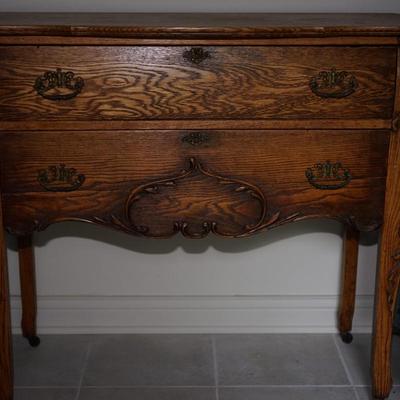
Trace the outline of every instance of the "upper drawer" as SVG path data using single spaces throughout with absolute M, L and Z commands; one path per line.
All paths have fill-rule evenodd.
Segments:
M 5 46 L 0 48 L 0 120 L 129 120 L 152 119 L 347 119 L 391 119 L 395 86 L 396 52 L 395 47 L 274 47 L 244 46 L 194 47 L 177 46 L 165 47 L 111 47 Z

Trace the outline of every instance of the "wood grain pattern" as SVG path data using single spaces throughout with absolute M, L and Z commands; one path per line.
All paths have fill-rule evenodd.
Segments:
M 98 224 L 141 236 L 164 237 L 179 233 L 195 239 L 213 233 L 231 237 L 241 237 L 305 218 L 335 218 L 346 225 L 343 297 L 339 327 L 342 332 L 350 332 L 354 305 L 358 237 L 359 231 L 376 229 L 383 224 L 376 294 L 373 355 L 373 393 L 380 400 L 389 395 L 391 384 L 390 358 L 393 309 L 400 279 L 400 208 L 398 202 L 400 194 L 400 62 L 400 15 L 380 14 L 0 14 L 0 156 L 2 193 L 0 211 L 0 400 L 12 400 L 12 376 L 9 299 L 3 225 L 13 234 L 26 237 L 56 222 L 72 220 Z M 34 285 L 32 247 L 20 238 L 20 249 L 25 331 L 34 332 L 33 307 Z M 63 100 L 46 99 L 46 87 L 34 85 L 37 78 L 59 68 L 82 78 L 78 85 L 60 84 L 76 90 Z M 351 74 L 353 85 L 339 93 L 321 78 L 322 88 L 345 98 L 321 98 L 318 86 L 309 87 L 312 79 L 333 68 Z M 64 165 L 79 172 L 83 178 L 67 192 L 60 192 L 60 183 L 69 182 L 61 172 L 51 187 L 39 177 L 52 166 Z M 317 164 L 332 166 L 343 165 L 343 174 L 322 171 L 316 183 L 309 171 L 318 171 Z M 183 56 L 192 47 L 201 47 L 208 57 L 195 64 Z
M 32 342 L 37 336 L 36 324 L 37 314 L 37 303 L 36 286 L 35 265 L 34 248 L 33 250 L 32 235 L 22 236 L 18 237 L 18 245 L 19 265 L 21 290 L 22 316 L 21 325 L 23 336 Z
M 0 47 L 0 118 L 4 120 L 90 120 L 183 119 L 320 119 L 324 118 L 337 119 L 391 119 L 396 65 L 396 51 L 394 47 L 256 47 L 237 46 L 205 47 L 210 56 L 199 65 L 187 61 L 182 56 L 189 48 L 182 46 L 160 47 L 56 47 L 52 46 L 30 47 Z M 33 88 L 36 79 L 47 71 L 55 71 L 57 67 L 73 72 L 84 80 L 85 86 L 81 93 L 73 99 L 61 101 L 53 101 L 40 97 Z M 334 67 L 355 75 L 359 83 L 357 91 L 349 97 L 341 99 L 322 99 L 310 90 L 310 80 L 324 70 L 329 70 Z
M 340 36 L 306 37 L 259 38 L 233 38 L 217 39 L 219 38 L 196 39 L 188 37 L 183 39 L 169 38 L 138 38 L 132 37 L 120 38 L 116 37 L 74 36 L 30 36 L 26 35 L 22 36 L 0 36 L 0 45 L 50 45 L 109 46 L 172 46 L 176 45 L 187 46 L 218 46 L 222 45 L 239 46 L 344 46 L 399 46 L 399 39 L 395 36 Z
M 13 374 L 12 351 L 11 328 L 10 304 L 9 293 L 8 270 L 7 263 L 6 246 L 4 233 L 3 216 L 3 209 L 1 195 L 0 191 L 0 400 L 13 400 Z
M 267 210 L 267 202 L 263 192 L 256 186 L 246 181 L 224 177 L 208 170 L 195 158 L 190 158 L 187 166 L 176 176 L 151 182 L 135 188 L 130 194 L 125 205 L 125 217 L 133 231 L 141 235 L 153 237 L 168 237 L 180 231 L 185 236 L 195 238 L 202 238 L 211 232 L 223 236 L 240 236 L 259 228 L 265 221 Z M 152 216 L 157 212 L 157 220 Z M 148 220 L 154 226 L 148 226 Z
M 375 295 L 374 327 L 372 351 L 372 373 L 373 395 L 378 399 L 384 399 L 389 396 L 392 386 L 392 375 L 391 362 L 394 301 L 397 295 L 400 276 L 397 272 L 398 266 L 398 256 L 400 248 L 400 209 L 398 200 L 400 195 L 400 128 L 395 124 L 390 140 L 390 147 L 389 151 L 384 213 L 384 221 L 381 233 Z M 400 111 L 400 64 L 399 62 L 397 73 L 396 95 L 394 107 L 393 118 L 395 121 Z M 400 60 L 400 49 L 398 55 Z
M 331 13 L 327 14 L 307 13 L 128 13 L 0 13 L 0 35 L 31 35 L 117 37 L 123 38 L 136 37 L 171 37 L 175 38 L 200 37 L 206 38 L 221 37 L 229 38 L 244 37 L 303 37 L 352 36 L 366 35 L 381 36 L 400 36 L 400 16 L 396 14 L 366 13 L 353 14 L 345 13 Z
M 391 137 L 391 141 L 389 154 L 389 158 L 384 218 L 380 248 L 379 261 L 379 268 L 377 273 L 374 333 L 372 360 L 372 375 L 374 396 L 378 399 L 383 399 L 389 396 L 392 386 L 391 363 L 392 336 L 393 314 L 393 306 L 388 304 L 388 292 L 394 298 L 397 292 L 398 282 L 390 282 L 390 278 L 395 261 L 393 258 L 397 253 L 400 248 L 399 225 L 400 227 L 400 208 L 398 203 L 398 199 L 400 195 L 400 176 L 398 167 L 400 164 L 400 132 L 396 132 Z M 396 290 L 390 288 L 394 286 Z
M 357 280 L 358 253 L 359 243 L 359 238 L 360 234 L 358 230 L 346 227 L 343 240 L 343 261 L 342 284 L 342 288 L 341 301 L 339 313 L 339 330 L 342 335 L 345 335 L 351 332 L 355 307 L 356 290 Z
M 192 157 L 202 164 L 205 169 L 225 178 L 245 182 L 260 189 L 266 198 L 269 218 L 280 211 L 283 220 L 295 214 L 297 219 L 316 217 L 336 218 L 346 223 L 355 224 L 362 230 L 376 229 L 382 221 L 382 214 L 386 171 L 385 160 L 387 155 L 389 131 L 252 131 L 208 131 L 209 142 L 196 147 L 181 141 L 189 131 L 157 131 L 71 132 L 2 132 L 0 138 L 3 148 L 3 187 L 5 192 L 6 224 L 11 232 L 27 233 L 43 225 L 63 219 L 103 220 L 110 226 L 121 228 L 108 219 L 112 215 L 131 226 L 126 220 L 124 209 L 128 194 L 140 186 L 175 177 L 188 166 L 188 160 Z M 229 227 L 229 232 L 238 232 L 237 227 L 253 223 L 261 213 L 257 201 L 235 203 L 249 219 L 246 223 L 239 218 L 240 214 L 222 207 L 217 215 L 208 207 L 210 199 L 218 199 L 227 204 L 237 197 L 229 190 L 218 189 L 212 181 L 202 178 L 198 180 L 186 180 L 183 192 L 171 192 L 157 205 L 151 203 L 151 195 L 138 209 L 141 216 L 146 216 L 149 225 L 161 224 L 162 218 L 167 218 L 171 226 L 183 210 L 197 220 L 223 222 L 223 213 L 227 211 L 231 222 L 236 228 Z M 75 168 L 86 177 L 84 184 L 76 191 L 68 193 L 48 193 L 37 181 L 37 171 L 60 162 Z M 314 164 L 328 160 L 341 161 L 352 173 L 351 184 L 339 190 L 318 190 L 309 184 L 305 171 Z M 194 206 L 188 209 L 189 202 Z
M 203 120 L 194 120 L 114 120 L 92 121 L 30 121 L 22 120 L 8 121 L 0 120 L 0 131 L 51 130 L 81 131 L 92 130 L 185 130 L 222 129 L 292 129 L 326 129 L 339 130 L 337 129 L 349 130 L 353 129 L 357 130 L 364 129 L 371 130 L 375 129 L 384 130 L 391 130 L 393 125 L 392 119 L 387 120 L 383 119 L 306 119 L 296 120 L 270 119 L 266 120 L 257 119 L 215 120 L 211 119 Z

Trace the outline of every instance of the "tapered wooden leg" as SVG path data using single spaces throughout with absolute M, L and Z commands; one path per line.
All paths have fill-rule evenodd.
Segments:
M 1 198 L 1 192 L 0 195 L 0 400 L 13 400 L 13 374 L 12 353 L 11 330 L 10 304 L 9 293 L 8 274 L 6 253 L 6 249 L 3 224 Z
M 40 340 L 37 335 L 36 325 L 37 315 L 37 304 L 36 285 L 35 268 L 34 249 L 32 243 L 32 235 L 18 237 L 18 249 L 19 259 L 20 279 L 22 308 L 22 317 L 21 326 L 24 338 L 27 338 L 32 347 L 36 347 L 40 344 Z
M 389 153 L 386 189 L 384 219 L 381 235 L 376 285 L 375 300 L 374 330 L 372 356 L 372 372 L 373 394 L 376 399 L 384 399 L 389 396 L 392 387 L 391 362 L 392 331 L 395 303 L 400 276 L 400 238 L 399 234 L 400 222 L 400 131 L 392 134 Z
M 342 340 L 346 343 L 351 343 L 353 339 L 351 332 L 355 307 L 357 272 L 358 256 L 359 238 L 360 234 L 357 229 L 350 227 L 346 227 L 344 232 L 343 253 L 342 290 L 339 317 L 339 329 Z

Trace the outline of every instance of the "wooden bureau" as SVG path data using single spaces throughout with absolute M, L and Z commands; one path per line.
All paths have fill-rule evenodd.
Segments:
M 335 218 L 345 225 L 342 300 L 339 313 L 339 330 L 345 342 L 350 342 L 355 293 L 359 232 L 382 229 L 377 277 L 372 364 L 373 395 L 384 400 L 391 391 L 391 336 L 394 305 L 400 278 L 400 15 L 373 14 L 5 14 L 0 14 L 0 179 L 0 400 L 12 400 L 13 392 L 10 310 L 4 230 L 18 237 L 23 314 L 22 331 L 34 347 L 40 344 L 36 331 L 36 299 L 32 235 L 53 223 L 74 220 L 102 225 L 139 236 L 165 238 L 179 233 L 189 238 L 202 238 L 211 233 L 236 239 L 288 223 L 310 218 Z

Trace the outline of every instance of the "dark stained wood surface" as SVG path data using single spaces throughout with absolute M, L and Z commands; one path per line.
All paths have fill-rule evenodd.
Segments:
M 393 318 L 400 278 L 400 238 L 399 234 L 400 218 L 400 209 L 398 200 L 400 195 L 400 176 L 399 172 L 400 158 L 400 130 L 392 135 L 388 163 L 388 171 L 384 221 L 382 230 L 376 286 L 374 335 L 372 357 L 372 379 L 375 398 L 383 399 L 389 396 L 392 386 L 392 370 L 391 366 Z
M 4 120 L 75 120 L 234 119 L 339 119 L 374 118 L 391 119 L 393 102 L 397 52 L 394 47 L 248 47 L 201 47 L 209 56 L 199 64 L 188 61 L 183 55 L 191 48 L 183 46 L 163 47 L 67 47 L 42 46 L 37 47 L 0 47 L 0 118 Z M 84 80 L 82 92 L 72 99 L 55 101 L 44 98 L 34 89 L 35 80 L 47 71 L 54 71 L 58 68 L 73 72 Z M 330 71 L 335 67 L 338 73 L 345 70 L 359 82 L 355 92 L 344 98 L 323 98 L 314 93 L 309 82 L 323 71 Z
M 400 205 L 398 200 L 400 195 L 400 126 L 399 122 L 400 110 L 400 63 L 398 63 L 396 94 L 393 117 L 394 121 L 389 150 L 384 212 L 384 221 L 381 232 L 378 264 L 376 278 L 375 305 L 373 335 L 371 376 L 374 396 L 379 399 L 383 399 L 389 396 L 393 384 L 392 371 L 392 339 L 394 312 L 400 280 Z M 400 59 L 400 49 L 398 55 Z
M 343 222 L 352 234 L 346 238 L 346 265 L 341 330 L 350 328 L 354 294 L 357 230 L 376 230 L 384 221 L 377 285 L 373 366 L 373 392 L 380 400 L 389 395 L 391 384 L 390 360 L 392 312 L 400 278 L 399 227 L 400 88 L 399 75 L 400 15 L 390 14 L 42 14 L 0 14 L 0 158 L 4 226 L 15 235 L 28 235 L 53 223 L 66 220 L 87 221 L 146 237 L 166 237 L 178 233 L 194 239 L 213 233 L 230 237 L 241 237 L 305 218 L 334 218 Z M 9 306 L 4 239 L 0 204 L 0 399 L 12 400 L 12 377 Z M 37 77 L 56 68 L 73 72 L 84 79 L 86 85 L 78 96 L 67 101 L 45 99 L 32 88 Z M 311 92 L 310 81 L 319 73 L 333 68 L 352 74 L 359 84 L 343 98 L 322 98 Z M 192 47 L 202 47 L 210 56 L 199 63 L 192 63 L 182 56 Z M 33 280 L 31 272 L 24 269 L 23 284 L 25 293 L 32 288 L 24 283 Z
M 36 276 L 34 251 L 32 239 L 32 235 L 22 236 L 18 237 L 18 246 L 19 266 L 21 293 L 22 313 L 21 326 L 22 332 L 24 337 L 31 341 L 33 341 L 37 336 L 36 324 L 37 312 Z
M 166 13 L 156 14 L 136 13 L 132 14 L 84 13 L 0 13 L 0 35 L 47 35 L 125 37 L 196 37 L 251 37 L 314 36 L 379 35 L 398 36 L 400 32 L 400 16 L 396 14 L 351 14 L 347 13 L 337 14 L 307 14 L 251 13 L 247 14 L 219 13 Z
M 312 129 L 326 129 L 339 130 L 337 129 L 349 130 L 353 129 L 358 130 L 362 129 L 371 130 L 388 130 L 392 129 L 393 123 L 393 119 L 303 119 L 299 120 L 295 119 L 243 119 L 215 120 L 209 119 L 195 120 L 192 119 L 188 120 L 100 120 L 92 121 L 52 120 L 32 120 L 28 121 L 20 120 L 0 120 L 0 131 L 42 130 L 46 131 L 57 130 L 79 131 L 92 130 L 171 130 L 237 129 L 303 129 L 307 130 Z
M 216 220 L 222 224 L 220 233 L 241 234 L 245 226 L 257 224 L 264 210 L 268 216 L 280 212 L 280 220 L 297 213 L 296 219 L 318 216 L 336 218 L 348 223 L 354 223 L 362 229 L 374 229 L 381 224 L 389 131 L 259 131 L 255 130 L 217 131 L 183 131 L 39 132 L 4 132 L 0 134 L 3 151 L 3 170 L 2 179 L 6 209 L 6 225 L 12 232 L 27 233 L 38 226 L 63 219 L 83 219 L 101 222 L 118 228 L 118 224 L 108 220 L 112 214 L 122 220 L 127 217 L 145 226 L 145 220 L 151 231 L 148 236 L 169 236 L 175 221 L 189 220 L 198 227 L 204 222 Z M 318 190 L 310 184 L 305 174 L 307 169 L 328 161 L 341 163 L 351 172 L 352 180 L 345 188 L 336 190 Z M 77 190 L 66 193 L 49 193 L 38 181 L 38 171 L 60 164 L 76 169 L 76 173 L 85 175 L 85 181 Z M 185 179 L 180 179 L 183 170 L 189 171 L 191 158 L 196 160 L 206 173 L 193 170 Z M 203 144 L 190 144 L 190 135 L 200 133 L 208 138 Z M 138 198 L 130 204 L 127 197 L 142 185 L 146 186 L 137 192 Z M 159 186 L 162 194 L 142 196 L 154 186 Z M 249 195 L 247 189 L 254 191 L 255 186 L 264 197 Z M 164 179 L 168 182 L 177 180 L 176 185 L 163 185 Z M 242 185 L 246 190 L 236 192 Z M 231 182 L 219 183 L 223 178 Z M 130 205 L 128 217 L 126 206 Z
M 359 244 L 360 232 L 356 229 L 346 226 L 343 239 L 342 282 L 342 288 L 339 315 L 339 331 L 345 341 L 350 341 L 351 336 L 348 336 L 352 329 L 353 319 L 355 308 L 356 294 Z

